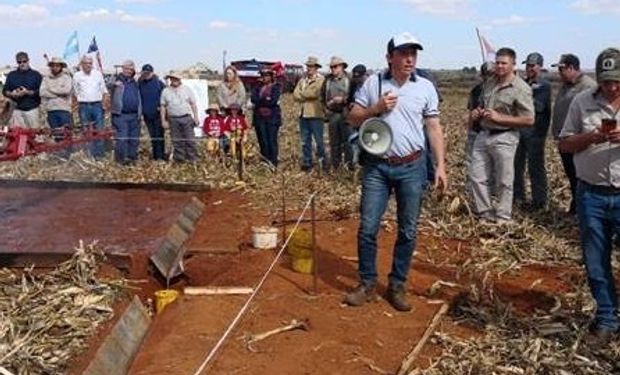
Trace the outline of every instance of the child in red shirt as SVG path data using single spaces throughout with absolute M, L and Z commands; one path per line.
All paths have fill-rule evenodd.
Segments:
M 227 152 L 230 144 L 230 130 L 226 124 L 225 118 L 219 114 L 219 106 L 216 104 L 211 104 L 206 112 L 208 114 L 203 123 L 203 131 L 207 138 L 207 150 L 209 154 L 216 155 L 220 149 Z
M 244 153 L 244 149 L 243 145 L 247 142 L 247 135 L 249 127 L 240 107 L 238 104 L 232 104 L 227 108 L 228 115 L 225 121 L 226 126 L 230 131 L 232 136 L 231 139 L 231 152 L 232 156 L 236 156 L 236 151 L 238 147 Z

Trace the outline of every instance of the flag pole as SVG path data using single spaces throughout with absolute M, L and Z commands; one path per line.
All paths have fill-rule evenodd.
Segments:
M 76 35 L 77 51 L 77 63 L 79 64 L 81 58 L 79 44 L 79 40 L 77 31 L 76 30 Z
M 485 63 L 486 60 L 485 57 L 483 45 L 480 33 L 478 27 L 475 28 L 479 42 L 481 54 L 482 59 L 482 63 Z

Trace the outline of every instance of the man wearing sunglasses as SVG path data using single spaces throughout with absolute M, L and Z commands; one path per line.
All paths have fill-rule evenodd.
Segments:
M 20 52 L 16 54 L 17 69 L 8 74 L 5 85 L 3 89 L 3 95 L 15 102 L 15 107 L 9 124 L 16 127 L 37 128 L 41 127 L 40 120 L 39 108 L 41 101 L 39 91 L 42 81 L 42 77 L 40 73 L 30 68 L 28 54 L 24 52 Z

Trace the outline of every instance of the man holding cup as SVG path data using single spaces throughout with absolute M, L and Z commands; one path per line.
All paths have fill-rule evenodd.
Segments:
M 620 130 L 617 126 L 620 108 L 620 49 L 608 48 L 600 53 L 596 61 L 596 78 L 598 87 L 581 92 L 573 99 L 560 136 L 559 151 L 574 154 L 574 160 L 578 182 L 577 187 L 576 206 L 580 229 L 580 238 L 590 290 L 597 304 L 597 308 L 594 321 L 591 326 L 592 337 L 596 342 L 605 343 L 612 339 L 618 332 L 620 325 L 618 317 L 618 304 L 611 263 L 612 237 L 614 233 L 620 235 Z

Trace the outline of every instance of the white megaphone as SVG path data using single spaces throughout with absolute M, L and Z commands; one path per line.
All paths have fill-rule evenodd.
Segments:
M 359 129 L 359 144 L 362 149 L 371 155 L 382 156 L 390 150 L 393 140 L 393 134 L 389 124 L 380 118 L 376 117 L 372 117 L 363 122 Z

